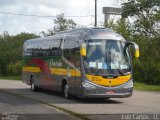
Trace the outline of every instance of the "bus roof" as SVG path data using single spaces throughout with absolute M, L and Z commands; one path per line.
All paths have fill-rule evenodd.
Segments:
M 101 28 L 95 27 L 93 28 L 81 28 L 65 31 L 63 31 L 56 34 L 57 35 L 67 35 L 65 36 L 69 35 L 73 35 L 77 37 L 81 40 L 85 40 L 96 39 L 115 39 L 119 40 L 118 39 L 122 40 L 123 37 L 118 34 L 111 29 L 109 28 Z
M 84 40 L 97 39 L 109 39 L 120 40 L 124 40 L 124 38 L 120 35 L 115 32 L 111 29 L 107 28 L 100 28 L 94 27 L 96 28 L 79 28 L 71 30 L 68 30 L 56 33 L 55 35 L 49 36 L 42 38 L 31 39 L 26 41 L 27 43 L 34 42 L 42 40 L 46 39 L 45 40 L 54 38 L 61 37 L 63 38 L 65 36 L 74 36 L 80 40 Z

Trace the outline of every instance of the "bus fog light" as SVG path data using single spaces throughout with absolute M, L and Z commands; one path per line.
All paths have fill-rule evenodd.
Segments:
M 82 86 L 86 88 L 89 88 L 94 89 L 95 87 L 95 86 L 87 82 L 82 82 Z
M 133 81 L 130 82 L 123 87 L 125 88 L 132 88 L 133 86 Z

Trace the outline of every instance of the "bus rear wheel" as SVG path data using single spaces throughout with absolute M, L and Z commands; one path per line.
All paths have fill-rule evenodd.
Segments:
M 68 84 L 66 83 L 64 84 L 63 93 L 65 98 L 68 99 L 70 98 L 69 89 Z

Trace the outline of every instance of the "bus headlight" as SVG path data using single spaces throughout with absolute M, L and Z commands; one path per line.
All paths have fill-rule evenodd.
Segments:
M 94 89 L 95 87 L 95 86 L 88 82 L 82 82 L 82 86 L 85 88 L 87 88 Z
M 125 88 L 133 88 L 133 81 L 130 82 L 123 87 Z

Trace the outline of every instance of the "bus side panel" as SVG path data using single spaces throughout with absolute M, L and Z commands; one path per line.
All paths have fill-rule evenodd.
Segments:
M 55 74 L 55 70 L 51 70 L 54 68 L 57 68 L 57 60 L 58 62 L 60 58 L 59 51 L 59 47 L 61 42 L 61 38 L 63 37 L 55 38 L 49 37 L 44 39 L 42 38 L 35 39 L 33 40 L 29 40 L 24 43 L 23 52 L 23 74 L 23 78 L 29 85 L 31 77 L 32 76 L 36 86 L 41 87 L 45 89 L 53 90 L 55 89 L 56 91 L 58 81 L 57 79 L 57 75 Z
M 62 64 L 61 56 L 53 56 L 50 60 L 49 65 L 50 63 L 50 69 L 51 75 L 53 79 L 52 78 L 53 84 L 53 90 L 56 91 L 61 92 L 61 85 L 62 81 L 61 77 L 62 71 L 61 72 Z

